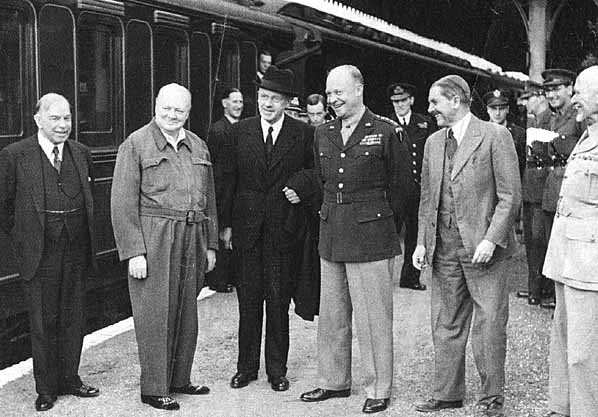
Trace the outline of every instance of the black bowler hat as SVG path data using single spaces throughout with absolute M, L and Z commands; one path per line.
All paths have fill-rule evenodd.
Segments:
M 484 94 L 483 100 L 487 107 L 501 106 L 508 105 L 509 101 L 508 93 L 503 90 L 495 89 Z
M 570 85 L 574 82 L 576 75 L 574 72 L 566 69 L 560 69 L 557 68 L 553 69 L 549 69 L 542 72 L 542 76 L 544 80 L 543 87 L 546 87 L 562 85 Z
M 396 101 L 403 100 L 407 98 L 415 96 L 417 91 L 416 87 L 410 84 L 406 83 L 395 83 L 390 85 L 387 89 L 387 95 L 391 101 Z
M 257 87 L 283 94 L 290 96 L 294 96 L 296 94 L 294 88 L 294 75 L 292 70 L 288 69 L 280 70 L 275 65 L 271 65 L 266 71 L 260 82 L 254 82 Z

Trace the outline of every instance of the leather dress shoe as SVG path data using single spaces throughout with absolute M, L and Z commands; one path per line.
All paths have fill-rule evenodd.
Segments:
M 217 287 L 210 287 L 211 290 L 221 293 L 231 293 L 233 290 L 233 286 L 229 284 L 225 285 L 227 286 Z
M 72 395 L 85 398 L 96 397 L 100 395 L 100 391 L 98 388 L 92 387 L 83 383 L 81 385 L 75 388 L 65 389 L 61 390 L 60 393 L 62 395 Z
M 541 302 L 540 298 L 532 296 L 531 295 L 528 299 L 528 304 L 531 305 L 539 305 Z
M 349 397 L 351 392 L 350 389 L 340 390 L 330 390 L 319 388 L 302 394 L 301 393 L 300 399 L 305 402 L 317 402 L 326 400 L 332 398 L 340 398 Z
M 176 393 L 191 395 L 204 395 L 209 393 L 210 389 L 206 386 L 198 386 L 190 383 L 181 387 L 171 387 L 170 391 Z
M 528 298 L 532 295 L 531 294 L 528 290 L 521 290 L 516 292 L 516 297 L 521 298 Z
M 429 400 L 418 403 L 415 406 L 415 410 L 421 412 L 433 412 L 438 411 L 443 409 L 462 408 L 463 406 L 463 400 L 449 401 L 437 400 L 433 399 L 429 399 Z
M 555 309 L 556 305 L 556 302 L 553 300 L 544 300 L 546 301 L 542 301 L 540 305 L 542 308 L 549 309 Z
M 405 288 L 414 290 L 423 291 L 427 289 L 426 285 L 418 283 L 414 283 L 416 284 L 401 285 L 400 283 L 399 287 L 401 288 Z
M 56 402 L 57 397 L 53 395 L 45 394 L 39 394 L 35 402 L 35 409 L 38 411 L 45 411 L 50 410 L 54 405 L 55 400 Z
M 382 411 L 388 408 L 389 402 L 389 398 L 381 399 L 373 399 L 367 398 L 362 409 L 363 413 L 374 413 Z
M 290 386 L 289 380 L 284 376 L 269 377 L 271 376 L 268 377 L 268 381 L 271 385 L 271 388 L 275 391 L 285 391 L 289 389 L 289 384 Z
M 503 401 L 502 397 L 486 400 L 482 400 L 477 403 L 475 407 L 476 411 L 480 413 L 486 417 L 504 417 L 504 408 Z
M 257 372 L 251 373 L 237 372 L 232 378 L 230 384 L 231 388 L 241 388 L 246 386 L 252 381 L 257 380 Z
M 175 401 L 172 397 L 168 396 L 159 396 L 143 395 L 142 393 L 141 398 L 142 403 L 147 404 L 155 408 L 165 410 L 178 410 L 180 407 L 179 403 Z

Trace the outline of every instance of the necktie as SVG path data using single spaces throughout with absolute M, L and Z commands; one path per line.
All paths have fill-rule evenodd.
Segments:
M 455 137 L 453 133 L 452 129 L 448 129 L 447 133 L 446 144 L 446 152 L 449 159 L 452 159 L 456 151 L 458 145 Z
M 53 156 L 53 165 L 55 169 L 60 173 L 61 161 L 59 158 L 59 151 L 58 146 L 54 146 L 52 152 Z
M 272 151 L 274 145 L 273 144 L 273 135 L 272 137 L 273 128 L 271 125 L 268 130 L 268 133 L 266 139 L 266 155 L 268 159 Z
M 405 118 L 401 118 L 400 121 L 401 125 L 406 126 L 406 120 Z

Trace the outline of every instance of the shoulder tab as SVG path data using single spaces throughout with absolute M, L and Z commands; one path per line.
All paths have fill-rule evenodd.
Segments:
M 394 127 L 400 126 L 398 122 L 394 121 L 394 120 L 387 117 L 376 114 L 374 114 L 374 118 L 378 120 L 383 121 L 393 126 Z

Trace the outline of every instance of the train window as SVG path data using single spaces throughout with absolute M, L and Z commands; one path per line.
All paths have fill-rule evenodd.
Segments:
M 26 64 L 25 41 L 27 37 L 26 31 L 30 30 L 29 24 L 30 17 L 26 10 L 0 7 L 0 74 L 3 74 L 0 78 L 0 136 L 22 136 L 23 128 L 24 99 L 26 96 L 22 79 Z
M 254 42 L 242 42 L 241 45 L 240 68 L 240 88 L 244 96 L 244 104 L 243 117 L 255 116 L 256 112 L 256 88 L 254 82 L 256 80 L 257 62 L 257 48 Z
M 207 34 L 196 32 L 192 34 L 191 43 L 191 79 L 192 107 L 190 118 L 191 130 L 206 140 L 210 117 L 210 73 L 211 61 L 210 40 Z
M 152 116 L 152 100 L 153 96 L 152 92 L 151 49 L 151 28 L 146 22 L 136 21 L 130 21 L 127 26 L 126 39 L 126 129 L 126 135 L 139 128 L 149 122 Z
M 214 95 L 212 120 L 217 120 L 223 115 L 223 111 L 220 99 L 222 93 L 225 88 L 232 87 L 239 88 L 239 47 L 237 42 L 229 39 L 216 38 L 213 45 L 213 57 L 212 62 L 213 68 L 213 72 L 216 76 L 214 83 Z
M 154 82 L 156 94 L 163 85 L 175 82 L 188 88 L 188 66 L 189 44 L 187 35 L 184 31 L 167 27 L 156 27 L 154 34 L 154 61 L 155 75 Z

